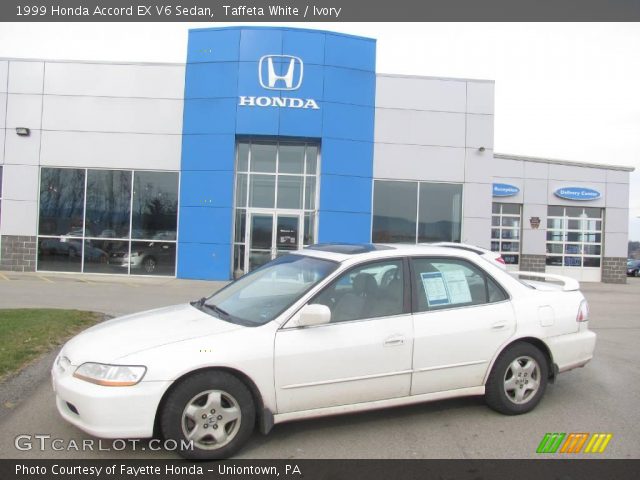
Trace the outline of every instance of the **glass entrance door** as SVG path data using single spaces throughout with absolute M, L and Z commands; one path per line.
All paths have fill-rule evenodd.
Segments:
M 273 259 L 299 249 L 302 241 L 301 235 L 302 215 L 297 213 L 282 213 L 278 212 L 250 211 L 247 220 L 247 231 L 249 248 L 246 252 L 245 265 L 249 265 L 249 270 L 253 270 Z

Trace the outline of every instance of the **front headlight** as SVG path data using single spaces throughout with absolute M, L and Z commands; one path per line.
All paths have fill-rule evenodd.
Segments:
M 140 366 L 112 365 L 107 364 L 93 363 L 89 362 L 79 366 L 74 373 L 73 376 L 79 379 L 92 383 L 104 386 L 131 386 L 140 382 L 146 373 L 146 366 Z

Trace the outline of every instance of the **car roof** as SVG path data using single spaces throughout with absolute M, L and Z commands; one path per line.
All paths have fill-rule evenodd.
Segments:
M 431 255 L 438 256 L 456 256 L 468 258 L 477 258 L 477 254 L 467 249 L 454 249 L 447 246 L 430 245 L 422 244 L 366 244 L 324 243 L 326 244 L 313 245 L 291 253 L 336 261 L 341 263 L 352 259 L 363 260 L 367 259 L 386 258 L 393 256 Z

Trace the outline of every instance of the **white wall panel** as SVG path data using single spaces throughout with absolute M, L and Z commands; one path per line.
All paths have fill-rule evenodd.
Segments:
M 44 62 L 36 61 L 12 61 L 9 62 L 8 89 L 8 93 L 38 94 L 42 94 L 43 88 Z
M 7 92 L 8 69 L 8 61 L 6 60 L 0 60 L 0 92 Z
M 41 165 L 57 166 L 140 169 L 179 170 L 181 153 L 181 135 L 173 135 L 125 134 L 112 133 L 72 132 L 62 132 L 44 131 L 42 139 Z
M 493 172 L 494 176 L 501 177 L 511 177 L 524 178 L 524 162 L 519 160 L 512 160 L 508 159 L 494 158 L 493 161 Z
M 422 145 L 464 147 L 465 143 L 465 115 L 457 113 L 434 112 L 376 108 L 376 116 L 374 142 Z
M 18 94 L 8 94 L 7 108 L 6 125 L 7 128 L 14 129 L 17 127 L 26 127 L 30 129 L 41 129 L 42 95 Z
M 540 229 L 536 230 L 529 228 L 524 228 L 522 234 L 523 236 L 521 244 L 521 253 L 529 255 L 546 255 L 546 229 Z M 526 218 L 523 214 L 523 224 L 527 224 L 529 227 L 529 220 L 532 216 L 527 214 Z M 543 222 L 546 226 L 546 216 L 540 216 L 542 225 Z M 539 216 L 538 214 L 533 216 Z
M 465 167 L 465 181 L 469 182 L 486 183 L 492 183 L 492 172 L 495 170 L 493 166 L 493 151 L 488 149 L 481 153 L 477 148 L 466 148 Z
M 629 184 L 623 184 L 607 183 L 606 186 L 606 206 L 616 208 L 629 208 Z M 604 185 L 602 190 L 604 193 Z
M 538 179 L 549 179 L 549 164 L 545 163 L 525 161 L 524 164 L 524 174 L 525 178 Z
M 3 200 L 27 200 L 36 201 L 38 189 L 38 167 L 26 165 L 7 165 L 5 164 L 3 168 L 4 187 L 2 192 Z
M 41 130 L 31 130 L 30 135 L 26 137 L 18 136 L 13 128 L 6 131 L 5 148 L 5 164 L 28 165 L 39 165 L 40 140 Z
M 0 129 L 1 129 L 5 128 L 6 122 L 6 110 L 7 94 L 5 93 L 0 93 Z
M 467 112 L 471 113 L 488 114 L 494 115 L 494 96 L 495 84 L 492 82 L 467 81 Z
M 0 165 L 4 164 L 4 156 L 5 136 L 5 129 L 0 129 Z
M 46 63 L 45 94 L 69 95 L 132 97 L 165 98 L 182 99 L 184 94 L 185 66 L 157 65 L 131 65 L 76 63 Z
M 452 112 L 465 112 L 466 94 L 466 82 L 462 81 L 451 80 L 377 75 L 376 80 L 376 106 L 381 107 Z
M 531 179 L 525 179 L 524 186 L 524 202 L 530 204 L 547 204 L 547 180 Z
M 627 257 L 628 253 L 628 237 L 627 233 L 610 233 L 606 232 L 604 235 L 604 257 Z
M 467 114 L 466 139 L 466 147 L 476 147 L 474 148 L 484 147 L 487 149 L 493 149 L 494 135 L 494 119 L 493 115 L 487 115 Z
M 606 170 L 604 169 L 583 167 L 571 166 L 567 165 L 549 164 L 549 179 L 554 180 L 579 181 L 594 182 L 603 182 L 606 178 Z
M 463 218 L 462 239 L 462 243 L 467 243 L 479 246 L 480 247 L 488 249 L 490 248 L 490 238 L 491 218 L 465 217 Z
M 35 236 L 37 224 L 37 203 L 33 201 L 8 200 L 2 199 L 2 225 L 0 225 L 0 231 L 2 231 L 2 235 L 14 235 Z
M 122 98 L 89 97 L 45 96 L 42 121 L 43 129 L 50 130 L 65 130 L 107 132 L 158 133 L 182 134 L 182 100 Z
M 442 181 L 447 182 L 464 182 L 464 149 L 460 148 L 391 144 L 378 144 L 374 144 L 374 178 Z
M 491 188 L 492 188 L 490 184 L 482 183 L 465 183 L 463 197 L 463 213 L 464 217 L 469 217 L 490 218 L 492 205 Z
M 606 182 L 625 184 L 629 183 L 630 172 L 617 170 L 606 170 Z
M 628 234 L 629 216 L 629 209 L 625 208 L 607 208 L 605 212 L 605 220 L 604 231 L 612 233 L 621 233 Z

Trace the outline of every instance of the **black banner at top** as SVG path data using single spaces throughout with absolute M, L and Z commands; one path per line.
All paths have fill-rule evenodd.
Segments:
M 303 22 L 390 22 L 417 21 L 424 22 L 447 21 L 640 21 L 640 0 L 388 0 L 285 0 L 281 2 L 273 0 L 52 0 L 1 0 L 0 5 L 0 22 L 31 22 L 35 21 L 56 22 L 121 22 L 125 21 L 174 22 L 263 22 L 280 21 Z

